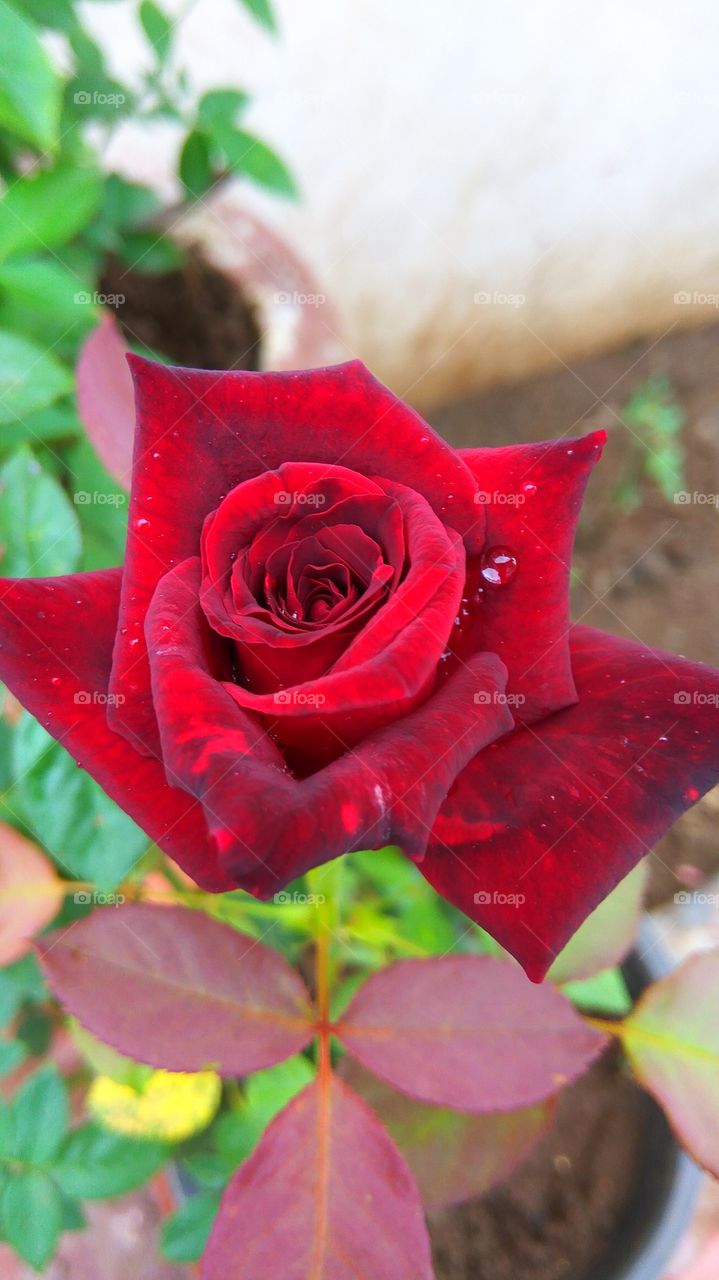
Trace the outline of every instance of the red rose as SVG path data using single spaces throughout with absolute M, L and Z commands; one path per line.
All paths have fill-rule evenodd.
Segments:
M 345 852 L 397 843 L 441 893 L 486 927 L 539 979 L 577 926 L 678 815 L 719 777 L 719 672 L 567 623 L 569 560 L 582 493 L 604 436 L 457 453 L 356 362 L 326 370 L 287 374 L 215 373 L 168 368 L 132 357 L 139 411 L 125 568 L 54 579 L 6 582 L 0 590 L 0 677 L 119 804 L 204 888 L 218 892 L 238 885 L 266 897 L 309 868 Z

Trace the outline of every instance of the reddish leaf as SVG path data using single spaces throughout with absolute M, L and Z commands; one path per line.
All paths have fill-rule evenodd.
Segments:
M 133 384 L 126 358 L 128 350 L 116 321 L 109 311 L 83 344 L 77 367 L 77 395 L 79 412 L 89 437 L 106 468 L 123 486 L 128 487 L 131 477 L 135 417 Z
M 226 1193 L 202 1263 L 201 1280 L 264 1280 L 279 1276 L 288 1280 L 433 1280 L 429 1248 L 418 1191 L 401 1156 L 371 1110 L 344 1084 L 330 1073 L 321 1075 L 284 1109 L 268 1128 L 254 1154 L 241 1166 Z
M 550 985 L 534 986 L 513 963 L 482 956 L 455 955 L 438 958 L 399 961 L 374 975 L 359 989 L 337 1029 L 344 1044 L 365 1067 L 414 1098 L 468 1111 L 483 1112 L 514 1109 L 542 1100 L 579 1075 L 602 1048 L 606 1038 L 583 1022 L 566 999 Z
M 99 1038 L 130 1057 L 167 1070 L 193 1072 L 211 1067 L 228 1076 L 247 1074 L 276 1063 L 300 1051 L 311 1037 L 313 1016 L 306 990 L 298 975 L 279 954 L 211 918 L 183 908 L 131 904 L 118 909 L 97 911 L 81 922 L 44 938 L 38 948 L 49 984 L 66 1009 Z
M 430 1211 L 475 1198 L 497 1183 L 506 1179 L 527 1156 L 552 1119 L 553 1103 L 546 1102 L 530 1107 L 478 1116 L 414 1101 L 371 1074 L 348 1057 L 343 1065 L 343 1077 L 370 1105 L 380 1118 L 406 1159 L 415 1178 L 426 1210 Z
M 719 948 L 692 957 L 677 970 L 648 989 L 621 1030 L 624 1046 L 634 1070 L 641 1082 L 662 1104 L 680 1140 L 698 1163 L 719 1178 Z
M 28 949 L 30 939 L 53 920 L 63 900 L 62 884 L 49 860 L 38 847 L 5 823 L 0 823 L 0 965 L 7 965 L 21 957 Z

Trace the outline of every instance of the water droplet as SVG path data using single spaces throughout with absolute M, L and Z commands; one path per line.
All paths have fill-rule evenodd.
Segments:
M 480 575 L 486 584 L 495 587 L 506 585 L 514 576 L 518 567 L 518 561 L 516 556 L 509 548 L 502 546 L 495 546 L 486 550 L 481 558 L 480 569 Z
M 521 484 L 520 488 L 522 493 L 528 497 L 534 496 L 537 491 L 537 485 L 530 481 L 528 481 Z
M 139 638 L 137 637 L 133 637 L 129 642 L 129 647 L 136 647 L 139 643 Z
M 50 677 L 50 685 L 57 686 L 61 684 L 61 677 L 57 676 Z
M 139 530 L 149 527 L 150 521 L 146 518 L 140 517 L 135 522 L 135 528 Z

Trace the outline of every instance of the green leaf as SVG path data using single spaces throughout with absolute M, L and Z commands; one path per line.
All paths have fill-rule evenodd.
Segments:
M 48 993 L 35 956 L 32 952 L 21 959 L 0 970 L 0 1026 L 4 1026 L 13 1018 L 24 1003 L 43 1000 Z
M 82 1207 L 79 1201 L 66 1197 L 62 1197 L 62 1204 L 63 1214 L 62 1229 L 65 1231 L 79 1231 L 85 1229 L 87 1225 L 87 1220 L 83 1212 Z
M 4 0 L 0 7 L 0 46 L 2 53 L 0 64 L 0 127 L 7 129 L 23 140 L 43 150 L 53 150 L 58 139 L 61 98 L 61 82 L 31 23 Z
M 27 1056 L 27 1050 L 25 1046 L 21 1041 L 1 1039 L 0 1042 L 0 1077 L 5 1076 L 22 1064 Z
M 215 125 L 213 136 L 223 153 L 227 164 L 232 172 L 291 200 L 298 197 L 297 187 L 288 169 L 278 155 L 262 140 L 242 130 L 229 126 L 221 126 L 219 120 Z
M 77 566 L 81 549 L 79 526 L 74 511 L 57 481 L 46 473 L 27 448 L 23 447 L 0 468 L 0 572 L 5 576 L 50 576 L 72 572 Z
M 297 1055 L 272 1067 L 252 1074 L 246 1081 L 243 1102 L 237 1109 L 220 1117 L 212 1129 L 212 1137 L 219 1153 L 225 1161 L 228 1175 L 243 1160 L 249 1156 L 272 1119 L 315 1078 L 315 1069 L 303 1055 Z
M 0 1154 L 4 1156 L 8 1156 L 12 1154 L 14 1136 L 12 1114 L 9 1103 L 4 1098 L 0 1097 Z
M 15 7 L 27 14 L 38 27 L 67 32 L 71 29 L 74 21 L 73 6 L 73 0 L 18 0 Z
M 199 1259 L 203 1252 L 218 1210 L 220 1201 L 220 1192 L 206 1191 L 191 1196 L 172 1217 L 167 1220 L 163 1226 L 161 1246 L 163 1254 L 170 1260 L 178 1262 L 190 1262 Z
M 142 0 L 139 10 L 139 16 L 144 31 L 153 48 L 160 63 L 164 63 L 168 57 L 172 43 L 173 25 L 164 12 L 151 0 Z
M 575 1006 L 585 1012 L 612 1018 L 624 1018 L 632 1009 L 632 1000 L 620 969 L 615 967 L 603 971 L 590 978 L 568 982 L 562 986 L 563 994 L 569 998 Z
M 70 372 L 52 356 L 33 343 L 12 333 L 0 331 L 0 424 L 11 423 L 47 406 L 72 389 L 73 382 Z
M 44 1268 L 54 1253 L 62 1227 L 63 1209 L 61 1197 L 51 1178 L 44 1172 L 37 1170 L 27 1170 L 10 1176 L 5 1187 L 2 1202 L 2 1213 L 5 1238 L 23 1259 L 36 1269 Z
M 69 1121 L 69 1107 L 66 1087 L 54 1067 L 43 1067 L 28 1078 L 15 1096 L 12 1103 L 12 1116 L 14 1128 L 13 1154 L 19 1159 L 29 1164 L 41 1164 L 51 1160 L 57 1153 L 67 1133 Z
M 36 838 L 52 854 L 59 866 L 75 878 L 94 881 L 102 892 L 110 892 L 124 879 L 147 846 L 147 837 L 98 786 L 45 731 L 31 716 L 25 716 L 19 724 L 14 741 L 13 760 L 16 794 L 21 810 L 21 815 Z
M 66 450 L 64 455 L 68 465 L 76 514 L 79 518 L 83 536 L 83 554 L 80 569 L 89 570 L 110 567 L 123 563 L 127 525 L 127 494 L 109 474 L 98 458 L 90 442 L 85 437 Z
M 199 198 L 211 186 L 213 179 L 211 161 L 210 144 L 207 134 L 198 130 L 194 130 L 188 134 L 181 151 L 179 162 L 179 176 L 189 196 Z
M 22 444 L 28 443 L 33 445 L 41 443 L 69 439 L 82 433 L 76 410 L 69 401 L 64 403 L 56 403 L 35 413 L 29 414 L 20 421 L 15 421 L 4 425 L 0 434 L 0 452 L 11 452 Z
M 160 1143 L 130 1139 L 91 1125 L 86 1125 L 72 1133 L 53 1170 L 54 1177 L 65 1195 L 82 1199 L 100 1199 L 122 1195 L 148 1181 L 168 1159 L 170 1148 Z
M 77 166 L 66 161 L 50 170 L 38 170 L 20 179 L 7 190 L 0 201 L 0 259 L 14 252 L 37 252 L 65 243 L 85 227 L 99 206 L 102 190 L 101 177 L 96 170 Z
M 57 262 L 39 258 L 25 258 L 0 264 L 0 327 L 41 341 L 54 350 L 74 356 L 77 345 L 88 331 L 97 324 L 98 308 L 86 282 Z
M 214 128 L 218 121 L 230 126 L 234 125 L 238 116 L 247 106 L 250 100 L 249 96 L 242 91 L 231 89 L 218 89 L 207 92 L 200 100 L 197 113 L 198 121 L 211 136 Z
M 182 266 L 184 260 L 183 251 L 166 236 L 160 236 L 154 228 L 148 231 L 126 232 L 119 250 L 119 257 L 124 265 L 135 271 L 139 270 L 146 275 L 161 275 L 177 269 Z M 161 358 L 157 352 L 154 358 Z
M 276 22 L 269 1 L 270 0 L 242 0 L 243 4 L 257 21 L 268 30 L 273 33 L 277 31 Z

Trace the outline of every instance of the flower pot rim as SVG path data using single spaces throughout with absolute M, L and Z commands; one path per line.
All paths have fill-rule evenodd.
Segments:
M 637 1191 L 609 1251 L 581 1280 L 660 1280 L 693 1216 L 704 1174 L 680 1146 L 658 1104 L 646 1093 L 647 1115 L 644 1128 L 646 1139 Z M 631 994 L 635 1000 L 644 988 L 673 970 L 677 963 L 664 948 L 659 929 L 650 916 L 646 915 L 641 920 L 635 946 L 621 967 Z

